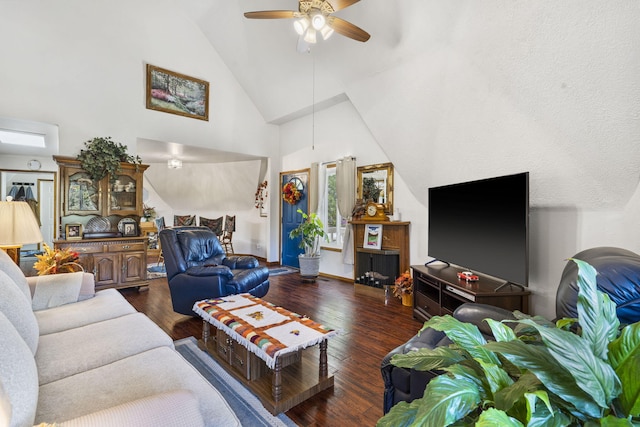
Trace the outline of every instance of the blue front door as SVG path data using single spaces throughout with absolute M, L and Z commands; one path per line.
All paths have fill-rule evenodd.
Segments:
M 282 253 L 281 254 L 281 264 L 287 266 L 299 268 L 298 255 L 302 253 L 303 249 L 299 247 L 300 238 L 291 239 L 288 234 L 301 223 L 302 217 L 297 211 L 299 209 L 308 214 L 308 193 L 309 171 L 305 171 L 289 172 L 284 172 L 280 174 L 280 192 L 282 219 L 281 230 Z M 283 198 L 283 188 L 289 183 L 297 188 L 301 197 L 293 203 L 291 203 Z

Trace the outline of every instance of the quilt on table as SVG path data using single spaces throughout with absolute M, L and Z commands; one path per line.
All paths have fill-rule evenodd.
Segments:
M 221 329 L 252 352 L 265 361 L 268 367 L 273 369 L 277 357 L 304 348 L 317 344 L 326 339 L 336 335 L 337 331 L 312 320 L 306 316 L 295 313 L 248 294 L 241 294 L 199 301 L 194 304 L 193 310 L 205 320 L 216 327 Z

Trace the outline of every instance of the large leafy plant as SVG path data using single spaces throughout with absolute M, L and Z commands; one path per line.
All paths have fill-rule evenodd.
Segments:
M 393 357 L 392 363 L 397 366 L 422 370 L 440 370 L 444 372 L 430 381 L 422 398 L 397 404 L 376 424 L 380 427 L 391 426 L 558 426 L 640 426 L 640 322 L 621 327 L 616 315 L 616 307 L 607 294 L 597 290 L 595 269 L 584 261 L 574 260 L 579 266 L 578 284 L 577 319 L 560 319 L 555 324 L 539 317 L 531 317 L 515 311 L 516 321 L 508 321 L 512 326 L 486 318 L 496 341 L 487 342 L 475 325 L 461 322 L 450 316 L 434 317 L 427 321 L 422 329 L 431 328 L 444 332 L 453 343 L 447 347 L 424 349 Z
M 312 213 L 308 215 L 300 209 L 297 209 L 297 213 L 302 214 L 302 222 L 294 229 L 289 234 L 290 238 L 293 239 L 300 237 L 299 247 L 304 249 L 304 254 L 306 257 L 317 256 L 320 254 L 320 238 L 327 238 L 327 234 L 324 229 L 323 223 L 316 213 Z
M 112 140 L 111 137 L 96 137 L 84 143 L 85 147 L 76 158 L 81 161 L 81 166 L 89 175 L 93 180 L 98 181 L 109 174 L 112 184 L 117 179 L 117 175 L 121 172 L 121 162 L 137 164 L 141 164 L 141 160 L 139 156 L 132 156 L 127 153 L 127 146 Z

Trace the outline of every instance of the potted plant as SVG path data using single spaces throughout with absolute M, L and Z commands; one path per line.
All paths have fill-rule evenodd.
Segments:
M 314 279 L 319 275 L 320 249 L 320 238 L 328 238 L 322 222 L 315 212 L 308 215 L 298 208 L 297 212 L 302 215 L 302 222 L 293 230 L 289 234 L 289 238 L 294 239 L 300 237 L 299 247 L 304 249 L 304 253 L 299 255 L 300 269 L 300 273 L 303 278 Z
M 121 171 L 121 162 L 136 164 L 141 164 L 141 160 L 139 156 L 132 156 L 127 153 L 127 146 L 112 140 L 111 137 L 96 137 L 84 143 L 85 147 L 76 158 L 81 161 L 81 167 L 90 175 L 93 180 L 98 181 L 109 174 L 111 183 L 114 183 L 118 175 Z
M 449 315 L 432 317 L 423 327 L 443 331 L 454 344 L 447 347 L 426 348 L 393 357 L 391 362 L 397 366 L 422 370 L 438 370 L 444 372 L 430 381 L 423 396 L 410 403 L 400 402 L 378 421 L 377 426 L 459 425 L 502 426 L 637 426 L 640 420 L 640 321 L 620 329 L 615 305 L 606 294 L 597 290 L 595 269 L 585 262 L 574 260 L 579 266 L 577 309 L 578 319 L 560 319 L 555 324 L 540 317 L 530 317 L 517 311 L 513 329 L 503 323 L 486 318 L 496 342 L 487 342 L 476 326 L 459 321 Z

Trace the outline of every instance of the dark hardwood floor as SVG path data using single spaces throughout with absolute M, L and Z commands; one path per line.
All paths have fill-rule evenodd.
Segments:
M 400 300 L 391 296 L 386 303 L 382 290 L 321 277 L 314 283 L 303 282 L 297 273 L 271 277 L 270 291 L 264 299 L 298 313 L 307 315 L 313 319 L 340 331 L 339 335 L 329 340 L 328 355 L 330 369 L 334 374 L 335 385 L 286 412 L 289 417 L 300 426 L 373 426 L 382 415 L 383 384 L 380 372 L 380 361 L 390 350 L 403 343 L 415 334 L 423 324 L 412 317 L 412 309 L 401 305 Z M 178 314 L 172 311 L 168 287 L 166 279 L 151 280 L 148 292 L 139 292 L 134 289 L 125 289 L 121 291 L 128 301 L 154 321 L 175 340 L 191 336 L 200 338 L 202 330 L 201 320 Z

